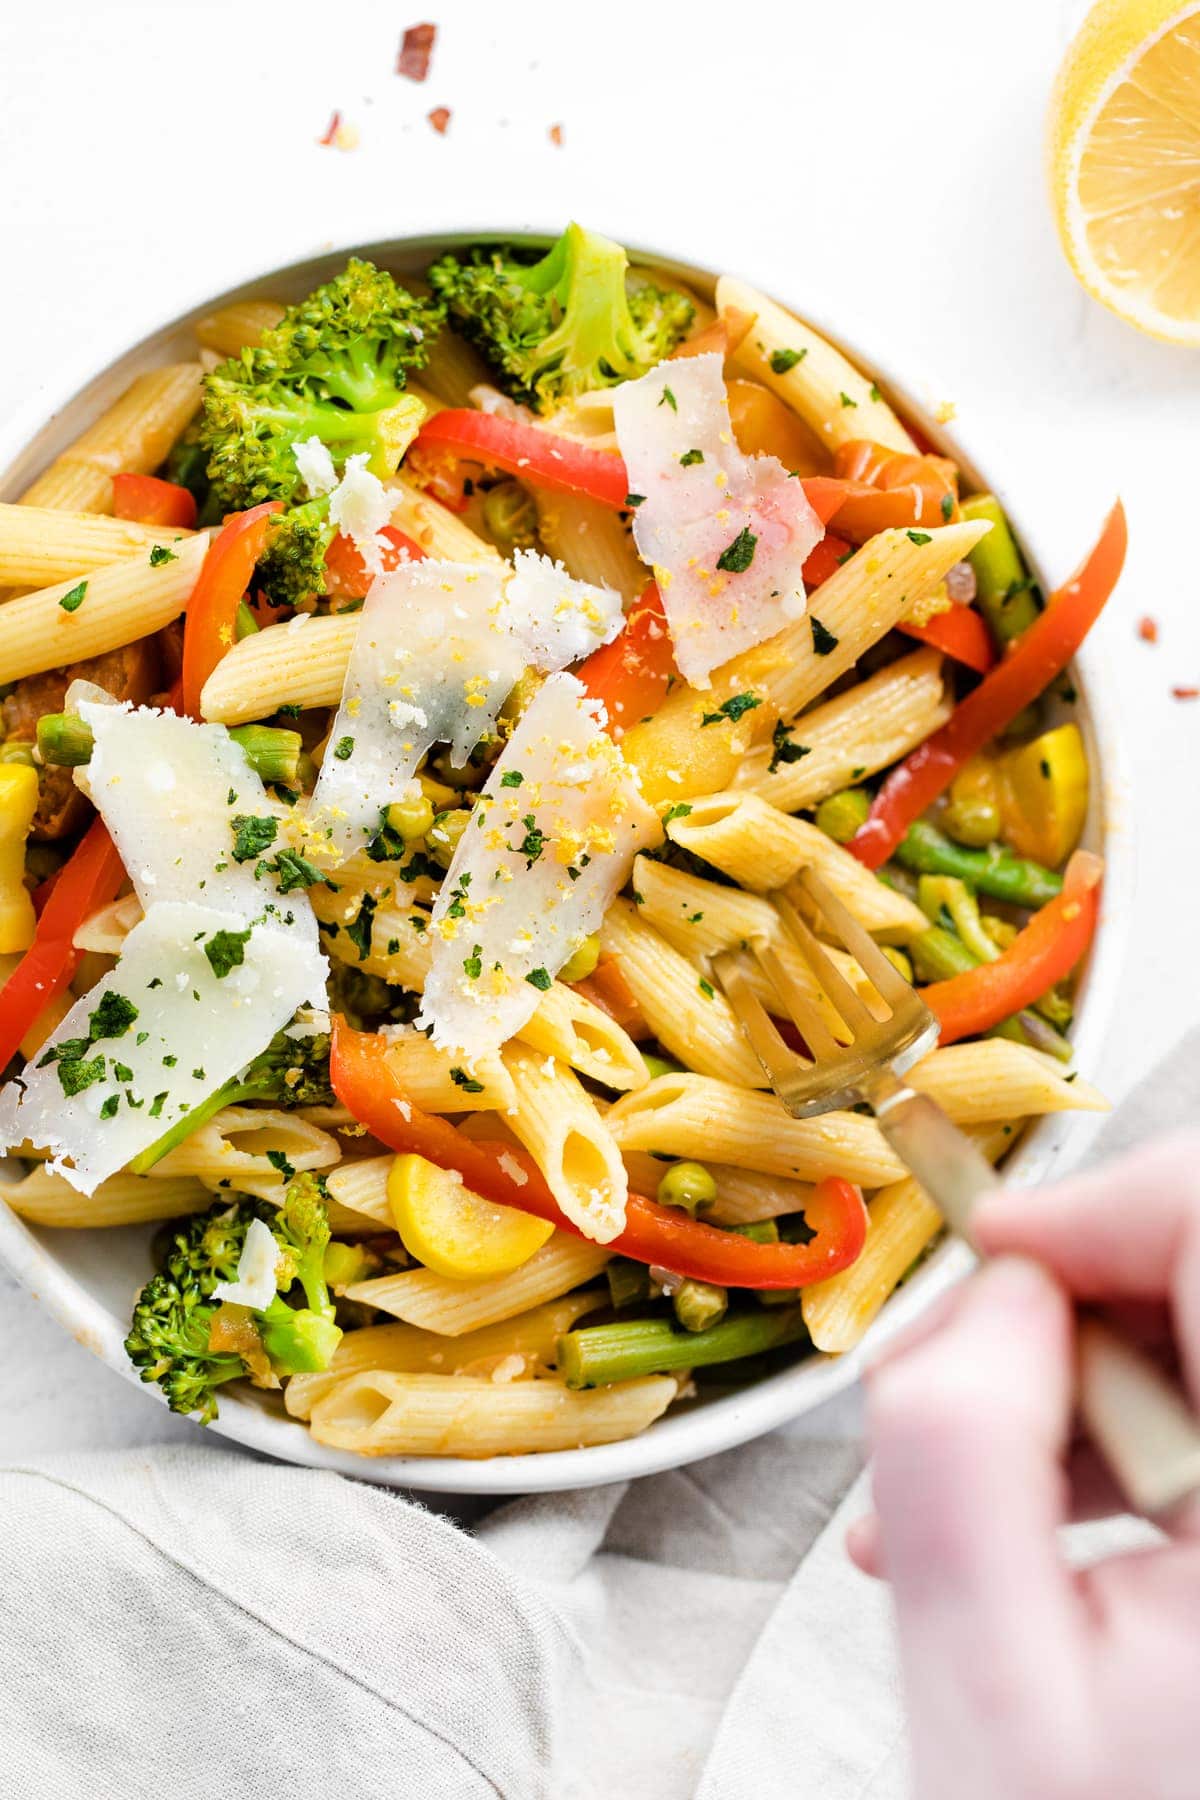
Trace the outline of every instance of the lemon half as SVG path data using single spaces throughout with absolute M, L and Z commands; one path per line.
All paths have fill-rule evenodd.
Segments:
M 1072 267 L 1089 294 L 1123 318 L 1152 335 L 1180 344 L 1200 345 L 1200 2 L 1180 6 L 1177 0 L 1101 0 L 1088 15 L 1058 74 L 1049 119 L 1050 177 L 1058 230 Z

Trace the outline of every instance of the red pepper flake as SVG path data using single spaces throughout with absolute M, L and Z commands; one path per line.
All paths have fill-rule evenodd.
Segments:
M 1141 618 L 1137 628 L 1139 637 L 1142 641 L 1153 644 L 1158 642 L 1159 630 L 1157 622 L 1153 617 L 1146 615 Z
M 563 129 L 561 123 L 556 123 L 549 127 L 548 135 L 551 142 L 557 147 L 561 147 L 563 143 Z
M 433 23 L 423 23 L 407 28 L 404 33 L 396 64 L 396 73 L 417 82 L 423 82 L 427 77 L 436 36 L 437 28 Z
M 317 140 L 319 144 L 329 147 L 334 144 L 337 133 L 341 129 L 342 119 L 340 111 L 335 109 L 332 113 L 325 133 Z
M 1195 700 L 1200 697 L 1200 687 L 1192 685 L 1184 686 L 1178 685 L 1171 688 L 1172 695 L 1176 700 L 1185 701 Z
M 443 106 L 432 109 L 427 116 L 429 124 L 441 135 L 445 135 L 451 118 L 451 110 Z

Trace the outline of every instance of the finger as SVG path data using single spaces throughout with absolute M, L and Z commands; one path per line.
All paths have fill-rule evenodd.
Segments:
M 863 1574 L 879 1579 L 885 1579 L 880 1522 L 877 1513 L 868 1513 L 857 1519 L 848 1527 L 845 1540 L 845 1546 L 851 1559 Z
M 1041 1191 L 998 1190 L 979 1203 L 972 1225 L 981 1248 L 1030 1256 L 1048 1266 L 1072 1292 L 1084 1298 L 1168 1299 L 1185 1376 L 1194 1403 L 1200 1406 L 1200 1134 L 1189 1133 L 1133 1153 L 1097 1171 Z
M 1083 1620 L 1077 1594 L 1058 1556 L 1054 1532 L 1063 1519 L 1065 1490 L 1060 1461 L 1069 1438 L 1072 1380 L 1071 1317 L 1065 1294 L 1043 1269 L 1010 1257 L 988 1266 L 963 1289 L 963 1301 L 940 1332 L 868 1378 L 868 1421 L 874 1456 L 874 1496 L 880 1519 L 879 1549 L 894 1589 L 918 1766 L 961 1771 L 971 1765 L 973 1739 L 987 1740 L 998 1709 L 1032 1728 L 1083 1707 L 1077 1685 Z

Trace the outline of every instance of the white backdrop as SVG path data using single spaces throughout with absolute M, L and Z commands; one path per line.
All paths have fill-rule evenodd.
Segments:
M 1200 1012 L 1194 941 L 1200 877 L 1200 704 L 1172 700 L 1173 684 L 1200 684 L 1200 575 L 1196 555 L 1200 358 L 1140 338 L 1082 295 L 1061 260 L 1045 200 L 1041 129 L 1052 75 L 1081 9 L 1078 0 L 908 0 L 806 0 L 600 6 L 549 0 L 431 0 L 427 12 L 372 0 L 44 2 L 11 5 L 0 28 L 1 409 L 23 408 L 71 367 L 241 278 L 326 245 L 454 224 L 554 225 L 574 214 L 609 233 L 733 267 L 829 317 L 896 368 L 929 372 L 928 394 L 952 402 L 1056 557 L 1052 575 L 1068 573 L 1118 491 L 1129 509 L 1131 549 L 1125 577 L 1100 629 L 1118 680 L 1133 772 L 1140 877 L 1122 1007 L 1097 1079 L 1117 1098 Z M 191 1433 L 89 1360 L 0 1272 L 0 1448 L 8 1452 Z M 429 79 L 421 87 L 392 73 L 401 29 L 423 17 L 440 26 Z M 318 144 L 335 107 L 360 138 L 350 152 Z M 1139 641 L 1135 623 L 1150 612 L 1161 626 L 1157 647 Z M 441 104 L 453 113 L 443 138 L 425 120 Z

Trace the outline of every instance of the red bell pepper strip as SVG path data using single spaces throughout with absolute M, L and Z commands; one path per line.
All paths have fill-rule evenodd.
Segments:
M 876 796 L 867 819 L 848 847 L 869 868 L 879 868 L 890 856 L 910 826 L 945 791 L 960 768 L 1044 690 L 1074 656 L 1116 585 L 1123 565 L 1127 542 L 1127 524 L 1120 500 L 1111 509 L 1098 541 L 1077 573 L 1051 596 L 1046 609 L 1020 638 L 1006 657 L 953 712 L 949 720 L 892 772 Z
M 270 515 L 283 510 L 282 502 L 272 500 L 228 517 L 208 550 L 186 610 L 183 661 L 183 703 L 185 712 L 195 719 L 200 718 L 200 697 L 207 679 L 234 644 L 236 614 L 264 547 Z
M 45 1006 L 68 987 L 82 954 L 73 947 L 73 935 L 89 913 L 116 897 L 126 873 L 103 820 L 96 818 L 58 875 L 37 921 L 34 940 L 0 993 L 0 1069 L 6 1065 Z
M 113 477 L 113 512 L 115 517 L 147 524 L 190 529 L 196 525 L 197 511 L 194 495 L 183 486 L 151 476 L 129 473 L 119 473 Z
M 934 615 L 923 625 L 903 622 L 898 628 L 907 636 L 937 648 L 961 664 L 981 674 L 986 674 L 995 662 L 995 651 L 991 635 L 982 616 L 966 605 L 955 604 L 945 611 Z
M 1088 852 L 1077 852 L 1068 864 L 1061 893 L 1040 909 L 998 959 L 921 989 L 921 996 L 941 1023 L 940 1043 L 944 1045 L 985 1031 L 1031 1005 L 1057 983 L 1067 977 L 1089 947 L 1098 917 L 1102 862 Z
M 374 577 L 367 569 L 360 552 L 352 539 L 340 532 L 332 540 L 325 556 L 325 567 L 329 593 L 337 599 L 364 599 Z M 427 554 L 418 543 L 397 528 L 389 525 L 381 529 L 380 536 L 387 541 L 382 548 L 383 571 L 390 571 L 406 560 L 423 560 Z
M 418 448 L 447 447 L 462 456 L 494 466 L 551 490 L 588 495 L 616 509 L 624 506 L 628 490 L 624 461 L 619 455 L 562 437 L 523 421 L 471 409 L 445 409 L 426 420 L 415 441 Z
M 762 1244 L 693 1220 L 687 1214 L 638 1195 L 629 1195 L 624 1231 L 608 1246 L 613 1252 L 693 1279 L 746 1288 L 793 1288 L 826 1278 L 855 1261 L 865 1240 L 867 1217 L 859 1189 L 838 1177 L 821 1182 L 805 1218 L 816 1234 L 808 1244 Z M 486 1199 L 547 1220 L 578 1238 L 585 1235 L 564 1217 L 533 1158 L 509 1145 L 469 1140 L 445 1119 L 425 1114 L 413 1104 L 391 1071 L 384 1041 L 374 1034 L 357 1032 L 335 1015 L 330 1065 L 332 1086 L 342 1104 L 383 1143 L 398 1153 L 418 1154 L 441 1167 L 458 1171 L 469 1188 Z
M 631 608 L 620 633 L 610 643 L 593 652 L 576 672 L 589 696 L 605 704 L 609 732 L 617 742 L 630 727 L 656 711 L 665 696 L 672 677 L 677 674 L 671 640 L 658 587 L 652 581 Z

